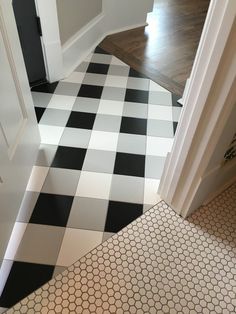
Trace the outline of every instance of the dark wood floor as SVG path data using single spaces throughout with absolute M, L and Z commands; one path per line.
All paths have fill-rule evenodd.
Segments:
M 137 70 L 143 73 L 153 80 L 169 90 L 181 96 L 183 92 L 186 81 L 190 74 L 192 66 L 200 38 L 210 0 L 156 0 L 153 11 L 148 17 L 148 26 L 127 31 L 106 37 L 100 45 L 102 48 L 113 54 Z

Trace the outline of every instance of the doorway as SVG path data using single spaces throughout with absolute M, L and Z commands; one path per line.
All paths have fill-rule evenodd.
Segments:
M 12 4 L 13 4 L 14 13 L 16 22 L 23 55 L 27 73 L 29 82 L 31 86 L 33 86 L 46 81 L 46 73 L 43 53 L 41 41 L 42 32 L 41 28 L 40 19 L 37 15 L 36 8 L 34 0 L 13 0 Z

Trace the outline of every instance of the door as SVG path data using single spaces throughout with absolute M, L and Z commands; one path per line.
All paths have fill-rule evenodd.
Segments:
M 35 4 L 35 0 L 13 0 L 12 2 L 17 26 L 24 59 L 30 85 L 34 85 L 44 81 L 46 81 L 46 74 L 42 48 L 40 35 L 41 37 L 41 31 L 40 20 L 37 16 Z
M 1 62 L 0 81 L 0 266 L 2 261 L 21 202 L 24 194 L 31 170 L 36 158 L 40 141 L 39 133 L 34 111 L 33 104 L 21 51 L 11 0 L 0 0 L 0 58 Z

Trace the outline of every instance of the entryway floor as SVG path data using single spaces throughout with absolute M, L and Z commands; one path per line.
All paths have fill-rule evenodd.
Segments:
M 235 314 L 236 302 L 235 294 L 236 290 L 236 183 L 207 205 L 201 207 L 186 220 L 180 217 L 162 201 L 128 226 L 81 259 L 69 268 L 10 310 L 8 314 L 33 313 L 56 313 L 73 314 L 82 313 L 87 314 L 94 313 L 161 314 L 165 313 L 172 314 L 205 314 L 212 313 Z
M 10 249 L 4 262 L 11 270 L 0 300 L 0 307 L 8 308 L 13 305 L 79 259 L 140 216 L 159 201 L 157 191 L 166 156 L 171 149 L 175 132 L 182 108 L 177 102 L 176 96 L 136 71 L 115 57 L 98 48 L 67 78 L 59 82 L 34 87 L 32 91 L 42 142 L 38 158 L 32 173 L 17 221 L 15 230 L 17 237 L 22 240 L 15 256 Z

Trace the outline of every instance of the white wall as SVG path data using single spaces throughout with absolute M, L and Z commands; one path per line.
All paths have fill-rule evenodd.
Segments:
M 114 33 L 137 27 L 144 26 L 146 23 L 147 13 L 153 10 L 153 0 L 102 0 L 102 13 L 93 18 L 65 43 L 62 48 L 63 52 L 63 63 L 65 76 L 69 75 L 84 59 L 92 50 L 97 45 L 108 35 Z
M 64 44 L 83 27 L 88 23 L 95 17 L 102 12 L 102 0 L 57 0 L 57 6 L 58 16 L 60 35 L 62 45 Z

